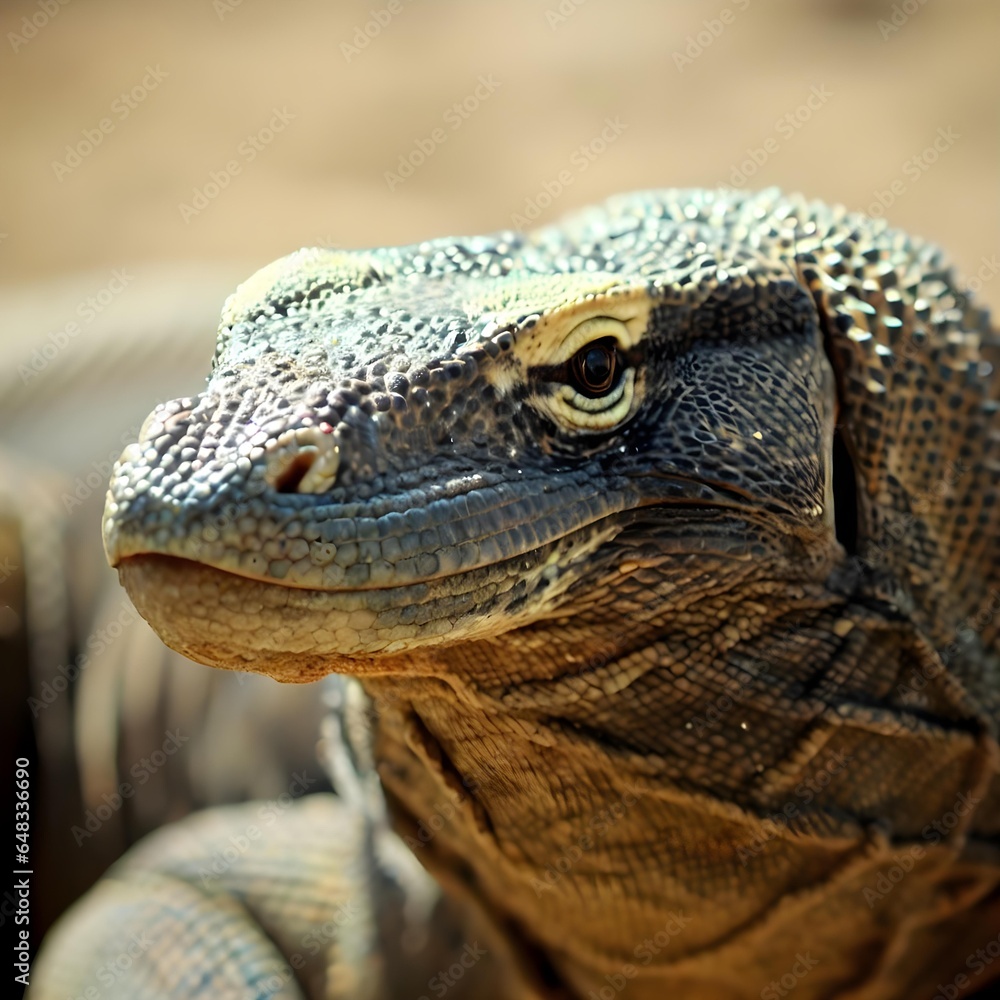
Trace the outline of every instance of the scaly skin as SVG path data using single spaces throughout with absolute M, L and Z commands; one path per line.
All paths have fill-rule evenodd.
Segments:
M 1000 962 L 974 974 L 966 958 L 1000 935 L 999 596 L 997 339 L 932 248 L 874 221 L 777 193 L 662 192 L 625 195 L 546 230 L 356 252 L 302 251 L 255 274 L 226 304 L 213 371 L 204 394 L 157 408 L 114 472 L 105 519 L 105 546 L 135 604 L 167 644 L 200 661 L 301 682 L 334 670 L 358 676 L 375 705 L 375 757 L 397 824 L 428 868 L 479 906 L 552 996 L 689 997 L 710 1000 L 779 996 L 921 998 L 963 973 L 977 989 L 1000 971 Z

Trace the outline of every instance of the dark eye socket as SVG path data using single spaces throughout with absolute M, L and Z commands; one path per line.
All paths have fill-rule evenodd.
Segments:
M 602 395 L 611 389 L 616 383 L 620 368 L 620 360 L 616 341 L 612 337 L 588 343 L 576 353 L 570 361 L 569 372 L 572 384 L 581 394 L 592 397 Z

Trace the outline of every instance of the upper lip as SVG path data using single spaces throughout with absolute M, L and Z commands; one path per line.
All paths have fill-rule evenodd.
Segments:
M 608 505 L 600 515 L 545 539 L 530 548 L 512 552 L 493 552 L 494 559 L 477 557 L 475 564 L 443 570 L 423 578 L 401 579 L 395 584 L 389 578 L 374 586 L 370 580 L 348 586 L 318 587 L 313 583 L 297 582 L 294 577 L 281 579 L 240 566 L 201 557 L 191 537 L 180 536 L 172 545 L 159 546 L 143 531 L 130 530 L 127 516 L 106 533 L 108 559 L 114 567 L 133 556 L 156 555 L 182 559 L 242 578 L 289 588 L 337 592 L 392 589 L 413 586 L 502 564 L 508 559 L 522 559 L 532 551 L 545 551 L 571 535 L 590 530 L 611 517 L 622 518 L 623 525 L 629 522 L 628 512 L 678 506 L 732 510 L 750 517 L 776 515 L 795 518 L 801 514 L 779 499 L 753 497 L 737 487 L 702 477 L 693 477 L 679 472 L 625 473 L 626 481 L 652 480 L 661 487 L 651 491 L 641 485 L 625 508 Z M 482 491 L 492 493 L 486 511 L 464 510 L 446 515 L 450 530 L 518 504 L 529 495 L 527 479 L 515 484 L 497 473 L 457 472 L 444 482 L 428 483 L 421 489 L 419 507 L 401 493 L 396 504 L 387 496 L 388 508 L 375 516 L 427 509 L 435 502 L 452 500 Z M 551 499 L 555 511 L 582 502 L 587 492 L 579 482 L 569 484 L 569 496 Z M 440 552 L 463 544 L 484 543 L 507 530 L 501 523 L 499 530 L 483 531 L 476 537 L 461 538 L 461 531 L 451 545 L 442 545 Z M 292 521 L 302 514 L 299 503 L 287 504 L 289 494 L 281 494 L 276 509 L 285 511 Z M 440 512 L 413 526 L 413 530 L 434 529 L 441 517 Z M 522 510 L 517 523 L 530 523 L 530 509 Z M 360 513 L 352 502 L 353 511 L 346 518 L 374 515 Z M 539 492 L 545 484 L 535 483 Z

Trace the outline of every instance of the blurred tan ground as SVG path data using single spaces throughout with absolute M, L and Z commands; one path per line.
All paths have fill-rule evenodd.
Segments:
M 0 8 L 0 233 L 0 286 L 91 268 L 125 267 L 151 261 L 235 260 L 254 267 L 303 244 L 374 245 L 501 228 L 569 164 L 574 151 L 600 134 L 605 117 L 619 118 L 628 128 L 542 215 L 542 221 L 618 190 L 659 186 L 715 185 L 769 135 L 781 142 L 749 186 L 776 184 L 862 210 L 897 177 L 908 188 L 887 214 L 894 223 L 944 244 L 967 276 L 1000 248 L 1000 129 L 998 125 L 1000 6 L 993 0 L 908 0 L 904 3 L 819 0 L 684 0 L 563 0 L 481 3 L 393 0 L 400 8 L 367 47 L 348 60 L 341 48 L 386 0 L 347 3 L 186 0 L 140 4 L 123 0 L 70 0 L 23 46 L 8 37 L 39 11 L 38 0 L 16 0 Z M 448 138 L 407 181 L 390 191 L 383 174 L 436 127 L 444 127 Z M 105 116 L 115 128 L 79 167 L 59 181 L 51 165 Z M 233 158 L 243 170 L 202 213 L 185 223 L 178 208 Z M 960 137 L 918 181 L 906 180 L 902 165 L 932 142 L 939 128 L 952 128 Z M 273 108 L 285 108 L 295 119 L 249 164 L 238 155 L 239 144 L 269 122 Z M 834 94 L 792 138 L 781 139 L 774 124 L 804 101 L 815 84 Z M 728 7 L 733 21 L 681 73 L 672 55 Z M 124 121 L 110 111 L 117 95 L 141 83 L 148 65 L 169 74 Z M 500 86 L 456 131 L 443 122 L 448 108 L 472 93 L 481 74 Z M 884 41 L 878 25 L 896 6 L 916 11 Z M 1000 304 L 1000 280 L 984 289 L 984 298 Z M 570 11 L 559 24 L 546 12 Z

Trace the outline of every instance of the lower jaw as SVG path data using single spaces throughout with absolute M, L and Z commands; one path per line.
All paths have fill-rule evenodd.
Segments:
M 261 581 L 174 556 L 143 554 L 123 558 L 118 565 L 120 580 L 141 615 L 167 645 L 191 659 L 214 667 L 267 674 L 282 682 L 308 683 L 332 672 L 355 674 L 440 673 L 440 663 L 432 664 L 428 652 L 445 644 L 474 638 L 476 629 L 496 632 L 489 601 L 503 600 L 514 582 L 483 579 L 462 590 L 455 579 L 378 591 L 333 592 L 314 590 Z
M 218 668 L 267 674 L 282 682 L 308 683 L 347 665 L 346 658 L 315 647 L 316 592 L 292 589 L 253 580 L 195 562 L 168 556 L 148 554 L 127 557 L 118 564 L 120 580 L 140 614 L 167 645 L 194 661 Z

